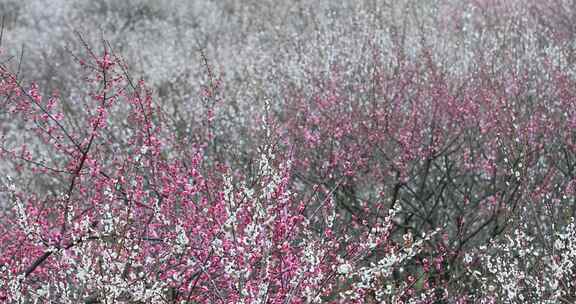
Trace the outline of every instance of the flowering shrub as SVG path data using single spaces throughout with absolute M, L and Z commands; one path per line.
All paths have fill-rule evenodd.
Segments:
M 38 159 L 26 146 L 12 147 L 4 143 L 2 156 L 13 161 L 18 173 L 30 169 L 37 176 L 34 181 L 54 184 L 54 191 L 45 194 L 17 190 L 12 179 L 5 181 L 8 204 L 2 216 L 2 298 L 17 302 L 26 299 L 42 302 L 57 298 L 64 302 L 161 302 L 180 301 L 257 303 L 278 302 L 317 302 L 326 297 L 339 297 L 339 290 L 349 285 L 353 287 L 342 295 L 352 301 L 363 301 L 366 291 L 381 288 L 373 283 L 376 275 L 383 279 L 390 276 L 393 268 L 403 264 L 419 251 L 424 239 L 403 246 L 391 239 L 393 210 L 384 218 L 363 226 L 342 225 L 336 218 L 333 195 L 334 189 L 320 189 L 307 196 L 298 194 L 292 179 L 292 155 L 280 157 L 275 147 L 279 143 L 271 117 L 264 116 L 265 145 L 261 147 L 254 174 L 249 177 L 234 171 L 225 164 L 204 160 L 208 142 L 185 142 L 162 129 L 162 119 L 143 83 L 134 84 L 123 67 L 123 62 L 106 48 L 102 56 L 97 56 L 88 48 L 89 58 L 78 60 L 88 72 L 87 83 L 93 91 L 88 94 L 83 115 L 88 118 L 78 133 L 70 132 L 60 111 L 58 96 L 42 97 L 34 84 L 25 89 L 13 73 L 2 69 L 4 109 L 12 115 L 20 117 L 36 136 L 37 141 L 52 153 L 49 159 Z M 108 122 L 115 109 L 125 110 L 129 124 L 119 135 Z M 409 288 L 409 283 L 394 286 L 394 296 Z M 380 250 L 385 252 L 384 258 L 373 254 Z M 207 97 L 215 96 L 210 85 Z M 125 140 L 115 141 L 115 136 L 124 136 Z
M 270 1 L 239 7 L 225 0 L 216 4 L 199 3 L 208 16 L 229 16 L 234 22 L 217 37 L 226 43 L 244 36 L 255 50 L 245 50 L 249 68 L 229 63 L 236 60 L 214 42 L 198 41 L 198 72 L 184 64 L 190 51 L 165 45 L 179 54 L 140 81 L 132 78 L 135 72 L 121 54 L 132 59 L 135 49 L 101 40 L 101 53 L 89 45 L 97 38 L 77 34 L 83 53 L 68 52 L 66 58 L 81 70 L 51 81 L 25 81 L 22 76 L 31 71 L 24 59 L 0 61 L 0 168 L 6 173 L 0 180 L 0 301 L 11 303 L 388 303 L 571 303 L 576 299 L 574 280 L 576 193 L 576 94 L 567 6 L 569 0 L 550 3 L 511 1 L 444 1 L 436 3 L 389 2 L 386 13 L 372 4 L 338 5 L 324 2 L 313 14 L 306 11 L 306 2 L 283 17 Z M 161 24 L 169 38 L 188 36 L 172 27 L 186 18 L 145 1 L 125 5 L 105 0 L 78 5 L 93 14 L 106 16 L 103 28 L 117 29 L 116 19 L 129 34 L 129 45 Z M 72 24 L 82 11 L 70 4 L 52 12 L 61 19 L 38 19 L 40 23 Z M 270 13 L 270 23 L 244 24 L 255 11 Z M 285 32 L 262 31 L 282 17 L 290 21 Z M 161 58 L 150 55 L 157 47 L 142 50 L 146 69 Z M 25 22 L 10 27 L 9 39 L 32 28 Z M 282 46 L 290 30 L 300 34 L 291 46 Z M 22 5 L 37 14 L 33 0 Z M 223 67 L 211 66 L 213 55 Z

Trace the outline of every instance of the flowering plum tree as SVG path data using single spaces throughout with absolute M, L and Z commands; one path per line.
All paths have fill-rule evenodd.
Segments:
M 216 36 L 213 42 L 176 27 L 187 19 L 151 2 L 130 1 L 129 6 L 104 0 L 77 5 L 99 17 L 87 18 L 86 23 L 104 20 L 102 27 L 131 33 L 125 38 L 129 46 L 160 24 L 165 36 L 180 43 L 153 45 L 142 51 L 143 80 L 133 80 L 134 71 L 120 53 L 136 58 L 135 50 L 102 40 L 100 53 L 89 44 L 98 38 L 77 35 L 84 52 L 67 52 L 66 62 L 74 62 L 80 71 L 50 61 L 36 75 L 41 81 L 25 81 L 23 75 L 35 71 L 21 58 L 19 63 L 4 52 L 0 64 L 0 293 L 1 303 L 488 303 L 570 303 L 576 300 L 576 228 L 576 99 L 570 1 L 439 1 L 435 3 L 385 0 L 387 11 L 367 0 L 344 5 L 324 2 L 313 12 L 308 0 L 282 13 L 269 1 L 239 7 L 232 1 L 197 4 L 207 16 L 226 16 L 221 26 L 200 18 L 191 25 Z M 34 11 L 10 31 L 9 39 L 47 24 L 71 25 L 83 12 L 71 4 L 54 11 L 58 20 L 37 18 L 36 1 L 9 4 Z M 185 40 L 197 42 L 199 71 L 186 65 L 190 52 Z M 165 46 L 178 55 L 168 61 L 152 54 Z M 248 40 L 238 56 L 228 56 L 240 41 Z M 69 35 L 55 32 L 37 41 L 49 41 Z M 223 68 L 211 67 L 207 54 L 214 55 Z M 269 20 L 253 21 L 252 14 L 269 15 Z M 151 62 L 164 62 L 160 69 L 150 70 Z M 279 19 L 287 22 L 285 30 L 278 29 Z
M 334 198 L 335 188 L 317 187 L 314 193 L 300 192 L 292 177 L 293 155 L 277 152 L 292 145 L 278 136 L 272 115 L 263 115 L 265 144 L 260 147 L 254 174 L 247 176 L 220 162 L 206 159 L 205 154 L 209 147 L 211 115 L 206 116 L 208 136 L 198 138 L 178 138 L 169 130 L 163 129 L 163 118 L 143 82 L 133 83 L 122 62 L 106 43 L 102 55 L 97 55 L 87 47 L 87 58 L 76 58 L 86 71 L 87 93 L 79 129 L 69 130 L 70 123 L 61 112 L 58 96 L 42 97 L 35 85 L 26 86 L 9 70 L 2 68 L 3 111 L 23 121 L 25 130 L 33 134 L 36 141 L 29 141 L 49 151 L 50 156 L 36 155 L 28 143 L 14 148 L 7 141 L 2 144 L 2 159 L 11 160 L 22 177 L 28 169 L 34 176 L 32 182 L 50 185 L 48 192 L 37 191 L 42 186 L 20 189 L 12 179 L 7 178 L 2 215 L 2 299 L 9 301 L 49 301 L 56 298 L 64 302 L 159 302 L 288 303 L 317 302 L 322 299 L 339 297 L 339 291 L 352 302 L 362 302 L 368 296 L 377 299 L 400 297 L 411 289 L 412 279 L 389 288 L 388 293 L 371 295 L 377 289 L 374 279 L 383 280 L 391 276 L 393 270 L 412 258 L 431 236 L 408 238 L 402 243 L 390 238 L 396 209 L 382 212 L 387 215 L 363 225 L 349 225 L 336 219 Z M 120 129 L 111 126 L 112 115 L 125 115 L 127 123 Z M 215 96 L 216 85 L 208 85 L 205 97 L 209 99 Z

